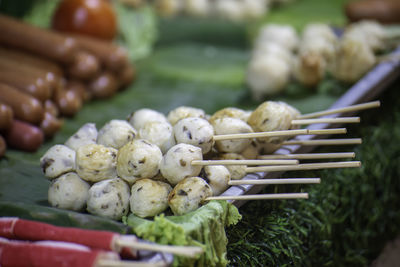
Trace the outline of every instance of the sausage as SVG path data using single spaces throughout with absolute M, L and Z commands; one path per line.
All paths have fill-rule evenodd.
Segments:
M 122 47 L 106 41 L 87 36 L 79 35 L 72 35 L 82 49 L 86 50 L 95 55 L 104 65 L 108 69 L 116 72 L 129 63 L 127 51 Z
M 11 127 L 5 134 L 5 138 L 8 145 L 13 148 L 29 152 L 33 152 L 37 150 L 42 144 L 44 140 L 44 135 L 41 129 L 31 124 L 21 121 L 17 120 L 13 120 Z
M 131 64 L 127 64 L 118 74 L 117 72 L 117 77 L 119 85 L 119 88 L 123 88 L 129 85 L 130 84 L 135 80 L 136 76 L 136 71 L 135 67 Z
M 7 85 L 0 83 L 0 101 L 10 106 L 13 110 L 16 119 L 28 122 L 34 124 L 39 124 L 42 120 L 44 116 L 44 109 L 41 103 L 35 98 L 29 95 L 19 91 L 19 90 Z
M 83 102 L 88 102 L 91 98 L 92 97 L 90 92 L 87 90 L 86 85 L 81 82 L 77 80 L 68 80 L 66 83 L 66 89 L 69 90 L 74 91 L 79 95 Z
M 7 129 L 11 126 L 12 122 L 14 116 L 13 111 L 10 106 L 0 103 L 0 129 Z
M 112 96 L 117 92 L 118 88 L 118 83 L 115 76 L 112 73 L 108 72 L 103 72 L 94 79 L 89 83 L 88 87 L 89 93 L 90 91 L 94 98 L 107 98 Z
M 0 157 L 1 159 L 4 155 L 6 151 L 7 147 L 4 137 L 1 134 L 0 136 Z
M 56 32 L 40 28 L 17 20 L 6 15 L 0 14 L 0 26 L 1 32 L 0 39 L 0 43 L 10 46 L 26 50 L 44 57 L 64 64 L 68 64 L 72 63 L 76 53 L 80 50 L 75 39 Z
M 49 113 L 55 117 L 58 117 L 60 114 L 59 110 L 56 104 L 51 100 L 46 100 L 44 103 L 44 108 L 46 113 Z
M 383 1 L 373 0 L 363 0 L 361 1 L 353 1 L 348 3 L 345 7 L 345 12 L 348 19 L 352 22 L 363 20 L 375 20 L 380 22 L 389 24 L 392 23 L 400 23 L 400 2 L 397 0 L 387 0 Z
M 61 128 L 63 124 L 63 120 L 59 119 L 52 114 L 48 112 L 45 112 L 44 118 L 40 125 L 40 128 L 43 132 L 46 139 L 48 139 L 54 136 Z
M 55 93 L 53 97 L 53 100 L 62 115 L 68 116 L 72 116 L 74 115 L 81 109 L 82 105 L 82 100 L 80 96 L 74 91 L 66 90 L 65 87 L 58 87 L 55 91 Z
M 43 70 L 51 72 L 55 75 L 62 77 L 64 76 L 64 72 L 60 66 L 56 63 L 42 57 L 36 56 L 32 54 L 18 50 L 0 46 L 0 57 L 3 57 L 11 59 L 17 61 L 23 62 L 30 65 Z
M 7 84 L 14 87 L 20 91 L 30 95 L 43 102 L 44 101 L 50 98 L 51 94 L 51 90 L 47 83 L 40 77 L 35 77 L 18 72 L 14 70 L 6 69 L 2 69 L 0 66 L 0 83 Z
M 100 64 L 98 60 L 95 56 L 90 53 L 83 51 L 79 51 L 76 55 L 73 62 L 69 67 L 68 69 L 69 75 L 73 77 L 74 78 L 86 80 L 93 78 L 99 71 L 100 69 Z

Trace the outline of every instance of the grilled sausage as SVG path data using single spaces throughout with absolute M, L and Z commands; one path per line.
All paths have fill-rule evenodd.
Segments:
M 75 56 L 73 62 L 69 67 L 68 71 L 70 75 L 74 78 L 86 80 L 93 78 L 99 72 L 100 68 L 100 64 L 98 60 L 95 56 L 90 53 L 83 51 L 79 51 Z
M 121 71 L 117 73 L 117 77 L 120 89 L 125 87 L 132 83 L 135 80 L 136 76 L 136 70 L 133 65 L 129 64 L 127 64 Z
M 58 87 L 55 91 L 53 98 L 54 103 L 56 104 L 61 114 L 67 116 L 72 116 L 74 115 L 81 109 L 82 105 L 82 100 L 80 96 L 74 91 L 67 90 L 63 87 Z
M 103 72 L 94 79 L 89 83 L 88 88 L 89 92 L 92 94 L 94 98 L 107 98 L 112 96 L 117 92 L 118 88 L 118 83 L 115 77 L 112 73 L 107 72 Z
M 5 138 L 7 143 L 10 147 L 29 152 L 34 152 L 40 147 L 44 140 L 44 135 L 42 131 L 37 127 L 31 124 L 17 120 L 14 120 L 9 130 L 5 134 Z
M 37 99 L 14 88 L 10 86 L 4 84 L 0 84 L 0 101 L 10 106 L 13 110 L 15 117 L 20 120 L 28 122 L 34 124 L 38 124 L 42 121 L 44 114 L 44 109 L 41 103 Z
M 46 100 L 44 103 L 44 108 L 46 113 L 50 113 L 51 114 L 55 117 L 57 117 L 61 114 L 58 113 L 60 113 L 58 108 L 56 104 L 51 100 Z
M 378 0 L 364 0 L 360 1 L 352 1 L 345 5 L 345 11 L 346 15 L 351 22 L 363 20 L 373 20 L 378 21 L 382 23 L 400 23 L 400 2 L 397 0 L 384 0 L 386 1 Z
M 7 129 L 11 126 L 12 122 L 14 116 L 13 111 L 9 106 L 2 103 L 0 103 L 0 129 Z
M 0 158 L 3 157 L 6 151 L 7 147 L 5 140 L 4 140 L 3 136 L 0 135 Z
M 81 82 L 78 80 L 70 80 L 66 81 L 66 89 L 72 91 L 76 92 L 79 95 L 83 102 L 88 102 L 92 97 L 92 96 L 88 89 L 87 91 L 86 85 Z
M 49 112 L 45 112 L 44 117 L 40 125 L 40 129 L 43 131 L 45 138 L 49 139 L 50 138 L 54 136 L 61 128 L 63 124 L 63 120 L 60 119 L 54 116 L 50 113 Z

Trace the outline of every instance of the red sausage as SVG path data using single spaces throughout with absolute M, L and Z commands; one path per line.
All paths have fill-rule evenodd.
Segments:
M 99 75 L 92 81 L 90 83 L 88 87 L 89 91 L 91 92 L 94 98 L 107 98 L 112 96 L 117 92 L 118 88 L 118 83 L 116 78 L 112 73 L 106 72 L 104 72 Z
M 60 115 L 59 112 L 57 105 L 51 100 L 46 100 L 44 104 L 44 108 L 46 113 L 49 113 L 55 117 L 58 117 Z
M 61 128 L 63 124 L 63 120 L 60 119 L 54 116 L 50 113 L 49 112 L 45 112 L 44 118 L 40 125 L 41 130 L 43 131 L 45 138 L 49 139 L 50 138 L 54 136 Z
M 76 55 L 73 62 L 69 67 L 68 72 L 69 70 L 69 75 L 73 77 L 78 79 L 87 80 L 93 78 L 99 72 L 100 68 L 100 63 L 96 57 L 90 53 L 83 51 L 79 51 Z
M 24 121 L 34 124 L 38 124 L 42 121 L 44 114 L 44 110 L 42 104 L 35 98 L 31 97 L 31 96 L 20 91 L 10 86 L 4 84 L 0 84 L 0 101 L 7 105 L 9 105 L 13 110 L 15 118 Z
M 9 106 L 2 103 L 0 103 L 0 129 L 7 129 L 11 126 L 13 118 L 14 118 L 13 110 Z
M 44 57 L 64 64 L 68 64 L 72 62 L 76 53 L 79 49 L 75 40 L 59 33 L 33 26 L 10 17 L 0 14 L 0 27 L 1 31 L 0 38 L 0 42 L 7 45 L 18 48 L 23 49 Z
M 41 129 L 31 124 L 17 120 L 14 120 L 11 126 L 5 133 L 5 138 L 7 143 L 10 147 L 29 152 L 33 152 L 37 150 L 42 144 L 44 140 L 44 135 Z
M 73 91 L 66 90 L 64 87 L 58 87 L 55 91 L 53 98 L 54 103 L 56 104 L 61 114 L 67 116 L 72 116 L 74 115 L 81 109 L 82 105 L 82 99 L 81 99 L 79 94 Z
M 7 148 L 6 143 L 3 137 L 3 136 L 0 135 L 0 158 L 4 156 L 5 153 Z
M 91 98 L 92 97 L 89 91 L 87 90 L 86 85 L 81 82 L 77 80 L 68 80 L 66 83 L 66 90 L 74 91 L 75 92 L 79 95 L 83 102 L 88 102 Z

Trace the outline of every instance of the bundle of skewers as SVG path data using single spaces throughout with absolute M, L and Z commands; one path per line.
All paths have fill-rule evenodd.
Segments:
M 102 267 L 111 266 L 117 267 L 140 266 L 169 266 L 172 262 L 172 254 L 187 257 L 198 257 L 203 251 L 202 247 L 192 246 L 181 246 L 161 245 L 143 241 L 132 235 L 123 235 L 109 231 L 91 230 L 69 227 L 62 227 L 40 222 L 11 217 L 1 217 L 0 222 L 0 264 L 5 267 L 20 266 L 41 266 L 45 267 L 62 266 Z M 154 257 L 149 261 L 143 261 L 146 257 L 146 252 L 155 252 L 160 253 L 160 257 Z
M 131 83 L 135 77 L 135 69 L 129 61 L 125 49 L 110 42 L 83 35 L 69 34 L 36 27 L 0 14 L 0 27 L 2 32 L 0 39 L 0 157 L 5 153 L 6 145 L 24 151 L 35 151 L 42 144 L 45 139 L 50 138 L 62 127 L 64 117 L 73 116 L 80 110 L 83 104 L 91 99 L 111 97 L 120 89 Z
M 348 145 L 361 143 L 361 138 L 320 140 L 287 140 L 291 137 L 344 134 L 348 131 L 344 128 L 320 129 L 300 129 L 299 125 L 327 123 L 331 124 L 356 123 L 360 121 L 359 117 L 318 118 L 323 115 L 355 111 L 379 106 L 379 102 L 373 102 L 317 113 L 301 115 L 299 111 L 283 102 L 266 101 L 251 112 L 231 107 L 220 110 L 210 116 L 198 108 L 182 106 L 170 111 L 167 116 L 157 111 L 145 108 L 134 111 L 126 120 L 111 120 L 98 130 L 93 122 L 85 124 L 63 144 L 54 145 L 43 156 L 40 161 L 45 176 L 52 181 L 48 193 L 48 202 L 55 207 L 79 211 L 87 210 L 91 214 L 119 220 L 130 211 L 140 217 L 154 217 L 170 208 L 174 215 L 181 215 L 195 210 L 209 200 L 226 199 L 279 199 L 308 198 L 307 193 L 270 195 L 227 195 L 227 190 L 231 185 L 301 183 L 320 183 L 320 178 L 303 179 L 262 179 L 267 172 L 280 172 L 292 170 L 313 170 L 325 168 L 336 168 L 359 167 L 361 162 L 353 161 L 299 164 L 300 159 L 354 158 L 354 153 L 270 155 L 278 149 L 290 145 Z M 260 178 L 256 181 L 247 179 L 247 174 L 255 174 Z

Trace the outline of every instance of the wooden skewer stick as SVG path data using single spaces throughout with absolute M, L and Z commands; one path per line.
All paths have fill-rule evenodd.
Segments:
M 139 250 L 145 250 L 163 252 L 190 257 L 194 257 L 204 252 L 202 248 L 201 247 L 193 246 L 178 246 L 166 245 L 152 244 L 140 242 L 135 242 L 130 240 L 118 239 L 116 241 L 117 245 L 123 247 L 127 247 Z
M 306 119 L 300 119 L 292 120 L 291 124 L 294 125 L 316 124 L 321 123 L 359 123 L 360 121 L 360 117 L 342 117 L 338 118 L 326 118 Z
M 285 165 L 277 166 L 273 166 L 251 167 L 247 167 L 246 170 L 247 173 L 260 172 L 286 171 L 309 170 L 323 169 L 336 168 L 345 168 L 360 167 L 362 162 L 358 161 L 349 161 L 347 162 L 339 162 L 317 163 L 310 163 L 294 165 L 290 165 L 284 166 Z
M 309 134 L 309 130 L 305 129 L 301 129 L 299 130 L 288 130 L 278 131 L 260 132 L 252 133 L 234 134 L 214 135 L 213 139 L 215 140 L 213 141 L 229 140 L 236 139 L 255 138 L 266 137 L 289 136 L 304 135 Z
M 347 133 L 347 129 L 345 128 L 335 128 L 331 129 L 327 129 L 313 130 L 309 130 L 309 134 L 312 135 L 317 135 L 334 134 L 345 134 Z
M 359 138 L 350 138 L 348 139 L 335 139 L 319 140 L 321 139 L 315 140 L 291 140 L 282 142 L 282 145 L 305 145 L 303 146 L 312 145 L 350 145 L 361 144 L 363 139 Z
M 369 102 L 361 104 L 353 105 L 341 108 L 333 109 L 317 112 L 306 114 L 299 116 L 299 119 L 306 119 L 319 117 L 333 114 L 349 112 L 357 111 L 367 109 L 380 107 L 380 101 L 372 101 L 374 102 Z
M 270 159 L 272 160 L 266 159 L 265 160 L 261 159 L 259 160 L 257 159 L 253 160 L 194 160 L 190 163 L 193 165 L 201 166 L 216 165 L 294 165 L 299 163 L 299 161 L 297 160 L 286 159 L 282 160 L 276 159 Z
M 354 158 L 356 153 L 352 152 L 342 152 L 340 153 L 315 153 L 295 154 L 282 154 L 262 155 L 258 157 L 261 159 L 322 159 L 343 158 Z
M 230 180 L 227 185 L 241 185 L 245 184 L 258 185 L 279 184 L 318 184 L 322 181 L 321 180 L 320 178 L 282 178 L 278 179 L 248 179 L 234 180 Z
M 104 267 L 160 267 L 167 266 L 165 263 L 161 262 L 143 262 L 133 261 L 109 260 L 105 259 L 101 259 L 97 261 L 97 265 L 95 266 Z
M 225 196 L 215 196 L 206 198 L 206 200 L 258 200 L 265 199 L 263 200 L 284 199 L 308 199 L 308 193 L 283 193 L 281 194 L 265 194 L 245 195 Z

